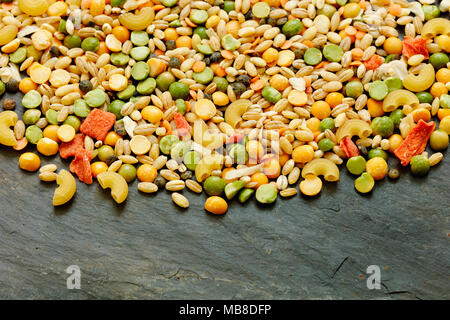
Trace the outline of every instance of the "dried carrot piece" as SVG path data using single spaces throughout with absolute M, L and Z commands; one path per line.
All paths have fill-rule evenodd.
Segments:
M 259 37 L 252 43 L 252 47 L 256 47 L 256 46 L 260 41 L 260 37 Z
M 233 57 L 234 57 L 232 52 L 227 50 L 222 50 L 221 53 L 222 57 L 226 59 L 233 59 Z
M 156 11 L 159 11 L 165 8 L 165 6 L 158 4 L 160 5 L 155 5 L 154 4 L 153 9 L 156 13 Z
M 259 80 L 255 82 L 250 84 L 250 88 L 255 91 L 257 91 L 262 90 L 262 89 L 264 86 L 264 82 L 263 80 Z
M 418 124 L 413 128 L 406 138 L 394 152 L 398 159 L 401 160 L 401 164 L 404 166 L 408 165 L 413 157 L 422 153 L 425 149 L 429 138 L 434 130 L 436 125 L 435 122 L 430 122 L 426 123 L 424 120 L 419 120 Z
M 286 40 L 280 48 L 283 49 L 288 49 L 292 46 L 293 42 L 290 40 Z
M 351 138 L 347 136 L 343 138 L 343 139 L 341 142 L 339 147 L 343 150 L 347 157 L 348 158 L 349 158 L 361 155 L 358 148 L 351 139 Z
M 314 67 L 316 69 L 320 69 L 324 67 L 328 64 L 330 63 L 327 61 L 323 61 L 321 62 Z
M 405 36 L 403 42 L 402 53 L 405 58 L 408 59 L 412 56 L 417 54 L 421 54 L 424 55 L 425 59 L 428 59 L 429 57 L 428 51 L 426 45 L 427 40 L 421 37 L 412 38 L 407 36 Z
M 9 3 L 2 3 L 2 9 L 9 11 L 13 9 L 14 7 L 14 6 L 13 2 Z
M 185 135 L 191 131 L 191 127 L 182 114 L 181 114 L 177 112 L 174 115 L 174 121 L 178 131 L 178 133 L 180 136 L 184 136 Z
M 310 48 L 314 47 L 314 44 L 311 42 L 313 41 L 307 40 L 303 41 L 302 43 Z
M 169 122 L 167 120 L 163 120 L 162 125 L 166 130 L 166 135 L 168 135 L 172 134 L 172 129 Z
M 364 66 L 365 65 L 367 69 L 371 70 L 375 70 L 383 63 L 383 59 L 379 56 L 377 55 L 373 55 L 370 59 L 364 62 Z

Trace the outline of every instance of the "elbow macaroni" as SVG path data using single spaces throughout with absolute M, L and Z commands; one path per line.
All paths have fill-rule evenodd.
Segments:
M 421 92 L 427 90 L 433 83 L 435 79 L 435 74 L 434 67 L 430 64 L 426 64 L 420 71 L 418 75 L 414 75 L 410 73 L 403 81 L 403 86 L 407 89 L 414 92 Z
M 447 35 L 450 36 L 450 22 L 448 19 L 440 18 L 436 18 L 429 21 L 423 26 L 421 35 L 425 38 L 432 38 L 439 34 Z
M 232 126 L 234 128 L 236 128 L 237 124 L 241 121 L 242 121 L 242 116 L 246 111 L 251 104 L 252 104 L 250 100 L 244 99 L 239 99 L 230 104 L 227 108 L 225 112 L 225 122 Z
M 306 164 L 302 171 L 302 177 L 305 178 L 309 175 L 320 176 L 318 175 L 323 175 L 325 180 L 333 182 L 339 180 L 339 170 L 336 164 L 330 160 L 323 158 L 317 158 Z
M 53 198 L 53 206 L 57 206 L 62 205 L 66 203 L 71 200 L 74 195 L 76 191 L 76 183 L 75 179 L 72 174 L 68 171 L 63 169 L 59 173 L 56 181 L 59 187 L 55 190 Z
M 395 110 L 402 105 L 409 105 L 414 108 L 419 105 L 419 101 L 416 95 L 410 91 L 404 90 L 395 90 L 388 94 L 383 102 L 383 110 L 386 112 L 391 112 Z
M 98 175 L 97 179 L 99 183 L 103 189 L 110 188 L 111 190 L 111 195 L 116 202 L 120 204 L 126 200 L 128 195 L 128 185 L 125 179 L 119 174 L 111 171 L 106 171 L 108 172 L 103 172 Z
M 0 113 L 0 144 L 2 144 L 8 146 L 13 146 L 13 147 L 17 145 L 17 141 L 15 137 L 14 132 L 9 128 L 15 126 L 16 123 L 18 118 L 16 113 L 12 111 L 5 111 Z
M 372 132 L 371 126 L 366 122 L 362 120 L 356 119 L 351 119 L 346 121 L 345 121 L 343 125 L 336 130 L 336 136 L 339 142 L 345 137 L 347 136 L 352 137 L 355 135 L 359 136 L 361 138 L 365 138 L 369 136 Z
M 203 120 L 199 119 L 194 122 L 193 130 L 193 134 L 194 140 L 197 144 L 202 145 L 202 146 L 211 150 L 219 148 L 223 145 L 223 135 L 215 132 L 211 132 L 208 127 Z
M 120 15 L 119 18 L 120 23 L 127 28 L 134 31 L 144 30 L 152 23 L 155 16 L 155 13 L 152 7 L 144 7 L 138 14 L 134 14 L 130 12 L 127 12 Z
M 196 179 L 199 182 L 203 182 L 206 178 L 210 176 L 213 170 L 221 170 L 224 161 L 224 157 L 222 155 L 215 153 L 216 154 L 208 155 L 201 159 L 195 169 L 195 173 Z

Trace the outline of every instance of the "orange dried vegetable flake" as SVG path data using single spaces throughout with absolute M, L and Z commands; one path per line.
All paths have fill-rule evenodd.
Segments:
M 113 126 L 117 117 L 112 113 L 108 112 L 98 109 L 94 109 L 83 122 L 80 128 L 81 132 L 89 136 L 102 141 L 104 140 L 108 132 Z
M 91 158 L 91 153 L 85 149 L 81 149 L 75 156 L 74 160 L 71 162 L 70 167 L 70 171 L 74 173 L 78 176 L 79 180 L 86 183 L 87 184 L 92 184 L 92 174 L 90 162 Z
M 344 152 L 346 154 L 347 158 L 355 157 L 360 155 L 359 149 L 351 139 L 351 138 L 347 136 L 348 137 L 344 137 L 339 146 Z
M 428 51 L 426 45 L 426 39 L 425 39 L 421 37 L 412 38 L 407 36 L 405 36 L 403 42 L 402 53 L 405 58 L 408 59 L 413 56 L 418 54 L 422 54 L 427 60 L 429 57 Z
M 84 134 L 78 134 L 69 142 L 62 142 L 59 148 L 59 151 L 61 158 L 66 159 L 72 156 L 76 156 L 76 155 L 79 151 L 84 149 Z
M 383 59 L 379 56 L 377 55 L 373 55 L 371 58 L 364 62 L 365 67 L 369 70 L 375 70 L 383 63 Z
M 434 130 L 436 125 L 435 122 L 426 122 L 422 120 L 419 120 L 418 124 L 413 128 L 406 138 L 394 152 L 398 159 L 401 160 L 401 164 L 404 166 L 408 165 L 412 158 L 413 157 L 422 153 L 425 149 L 429 138 Z

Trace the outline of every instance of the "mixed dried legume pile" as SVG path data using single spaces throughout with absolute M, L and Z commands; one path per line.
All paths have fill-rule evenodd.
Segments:
M 224 214 L 232 197 L 246 203 L 254 194 L 259 203 L 273 203 L 278 196 L 289 197 L 297 194 L 296 182 L 301 193 L 312 197 L 321 192 L 323 181 L 339 181 L 340 166 L 346 160 L 346 169 L 355 176 L 355 189 L 362 193 L 370 192 L 378 179 L 399 177 L 398 168 L 388 166 L 387 157 L 396 157 L 416 175 L 424 175 L 441 160 L 449 142 L 450 124 L 450 22 L 446 16 L 450 2 L 391 0 L 204 0 L 2 0 L 0 13 L 0 92 L 23 93 L 22 104 L 25 110 L 20 121 L 14 100 L 3 98 L 0 116 L 0 143 L 21 150 L 32 143 L 43 157 L 59 156 L 71 159 L 70 172 L 52 164 L 41 167 L 39 155 L 31 152 L 21 153 L 19 167 L 30 172 L 40 170 L 40 180 L 58 182 L 52 204 L 61 206 L 72 198 L 76 190 L 75 174 L 83 183 L 90 184 L 96 179 L 103 188 L 110 188 L 112 197 L 119 204 L 127 199 L 129 184 L 137 178 L 140 192 L 152 193 L 162 189 L 171 190 L 174 203 L 184 208 L 189 206 L 188 198 L 177 192 L 187 188 L 195 193 L 208 193 L 205 209 L 214 214 Z M 433 151 L 431 155 L 424 151 L 429 142 Z

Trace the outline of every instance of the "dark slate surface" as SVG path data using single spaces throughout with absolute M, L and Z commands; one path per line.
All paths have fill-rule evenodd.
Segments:
M 449 162 L 447 158 L 425 178 L 415 178 L 405 169 L 398 181 L 379 181 L 371 194 L 362 196 L 354 191 L 352 178 L 342 169 L 340 183 L 327 183 L 321 195 L 315 198 L 296 196 L 288 200 L 280 199 L 271 207 L 258 206 L 254 199 L 244 206 L 234 200 L 226 216 L 217 217 L 207 214 L 202 207 L 206 197 L 183 191 L 192 205 L 187 211 L 174 206 L 168 192 L 162 191 L 155 195 L 138 194 L 136 181 L 131 185 L 129 199 L 120 206 L 115 205 L 108 191 L 95 184 L 88 186 L 78 181 L 76 197 L 67 205 L 54 210 L 51 201 L 56 184 L 40 182 L 37 175 L 20 171 L 18 167 L 18 152 L 0 145 L 0 206 L 0 298 L 50 299 L 204 299 L 208 298 L 227 299 L 425 299 L 450 298 L 449 217 Z M 377 264 L 382 270 L 382 289 L 369 291 L 366 286 L 366 267 Z M 81 290 L 66 289 L 66 267 L 76 264 L 81 268 Z M 69 161 L 61 162 L 60 157 L 42 158 L 43 163 L 57 163 L 59 168 L 68 168 Z M 392 165 L 397 165 L 396 159 L 390 159 Z

